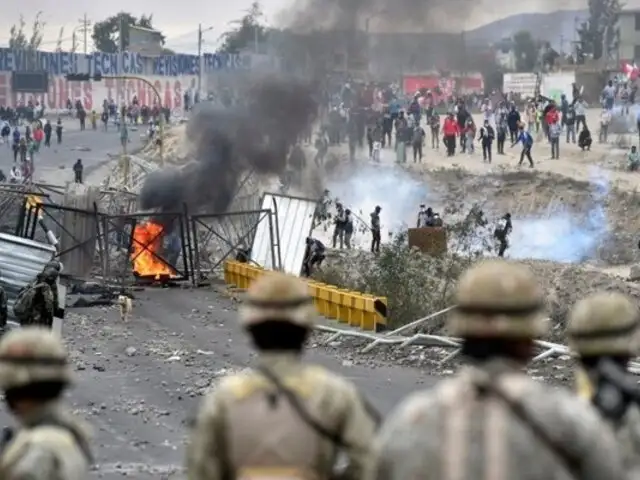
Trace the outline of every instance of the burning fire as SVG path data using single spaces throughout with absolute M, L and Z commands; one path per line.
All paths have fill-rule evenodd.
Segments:
M 27 206 L 29 209 L 33 209 L 37 207 L 43 203 L 42 199 L 40 196 L 32 194 L 27 197 Z
M 137 224 L 134 229 L 133 236 L 134 241 L 132 246 L 133 250 L 131 256 L 133 263 L 133 271 L 138 275 L 148 277 L 152 276 L 159 280 L 161 276 L 176 277 L 176 271 L 169 265 L 157 256 L 162 251 L 163 226 L 154 222 L 148 221 L 148 222 Z

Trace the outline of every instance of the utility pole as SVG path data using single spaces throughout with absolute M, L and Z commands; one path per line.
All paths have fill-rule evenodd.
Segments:
M 85 56 L 88 52 L 88 46 L 87 37 L 89 25 L 89 21 L 88 20 L 86 12 L 83 17 L 83 23 L 84 37 L 83 41 L 84 45 L 83 46 Z
M 203 29 L 201 24 L 199 24 L 198 29 L 198 57 L 199 69 L 197 83 L 197 93 L 199 98 L 201 95 L 201 91 L 203 71 L 204 70 L 202 50 L 203 44 L 203 33 L 213 30 L 212 26 Z
M 197 92 L 198 96 L 200 96 L 202 80 L 203 61 L 202 60 L 202 36 L 203 38 L 202 26 L 200 23 L 198 26 L 198 63 L 199 65 L 197 83 Z
M 257 55 L 259 52 L 259 47 L 258 49 L 259 41 L 258 39 L 259 37 L 258 33 L 259 35 L 258 28 L 259 30 L 259 25 L 256 23 L 254 26 L 254 53 Z
M 467 70 L 468 56 L 466 41 L 466 32 L 463 30 L 461 33 L 460 38 L 462 50 L 462 56 L 461 54 L 462 62 L 461 81 L 461 85 L 459 86 L 459 90 L 461 93 L 466 83 Z
M 119 20 L 119 48 L 118 71 L 124 75 L 124 63 L 125 39 L 124 35 L 125 27 L 125 15 L 121 13 Z M 120 110 L 120 104 L 124 102 L 124 97 L 126 92 L 121 92 L 121 87 L 123 86 L 124 82 L 117 81 L 122 78 L 118 78 L 116 81 L 116 94 L 118 97 L 117 105 Z M 122 102 L 119 100 L 122 95 Z M 120 121 L 124 122 L 124 118 Z M 162 106 L 161 102 L 159 106 Z
M 88 54 L 88 31 L 91 23 L 87 16 L 86 12 L 81 20 L 79 18 L 80 28 L 78 29 L 82 30 L 83 34 L 83 46 L 84 54 Z

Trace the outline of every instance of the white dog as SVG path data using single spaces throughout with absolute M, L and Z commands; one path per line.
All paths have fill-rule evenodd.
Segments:
M 132 299 L 125 295 L 119 295 L 117 303 L 119 307 L 120 311 L 120 316 L 122 321 L 127 322 L 129 315 L 132 311 Z

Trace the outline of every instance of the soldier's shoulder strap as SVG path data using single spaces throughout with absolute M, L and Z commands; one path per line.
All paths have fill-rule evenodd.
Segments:
M 382 416 L 380 413 L 366 397 L 358 390 L 354 386 L 355 394 L 357 398 L 362 404 L 366 412 L 370 417 L 378 428 L 382 422 Z M 310 365 L 306 368 L 313 374 L 317 376 L 323 376 L 332 375 L 325 368 L 315 365 Z
M 278 376 L 269 369 L 262 365 L 255 368 L 268 379 L 285 398 L 303 421 L 320 435 L 328 440 L 338 447 L 350 449 L 351 448 L 340 435 L 332 431 L 311 415 L 311 414 L 302 403 L 297 395 L 285 386 Z
M 72 436 L 78 447 L 81 451 L 89 464 L 94 464 L 94 459 L 89 445 L 85 438 L 81 435 L 77 429 L 69 423 L 61 419 L 53 417 L 45 417 L 35 424 L 30 427 L 35 428 L 45 426 L 57 427 L 66 431 Z
M 491 379 L 483 376 L 483 378 L 474 378 L 474 385 L 480 394 L 486 394 L 491 395 L 503 402 L 516 417 L 533 433 L 535 437 L 547 447 L 566 468 L 570 473 L 573 478 L 580 478 L 582 475 L 580 467 L 581 463 L 581 458 L 552 436 L 548 430 L 524 404 L 517 398 L 503 389 L 495 379 Z

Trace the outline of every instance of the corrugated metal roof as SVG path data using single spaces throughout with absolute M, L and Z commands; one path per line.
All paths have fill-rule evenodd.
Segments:
M 53 246 L 17 236 L 0 233 L 0 284 L 5 290 L 8 296 L 9 318 L 13 320 L 13 304 L 18 293 L 22 288 L 35 279 L 37 275 L 54 256 L 56 251 Z

